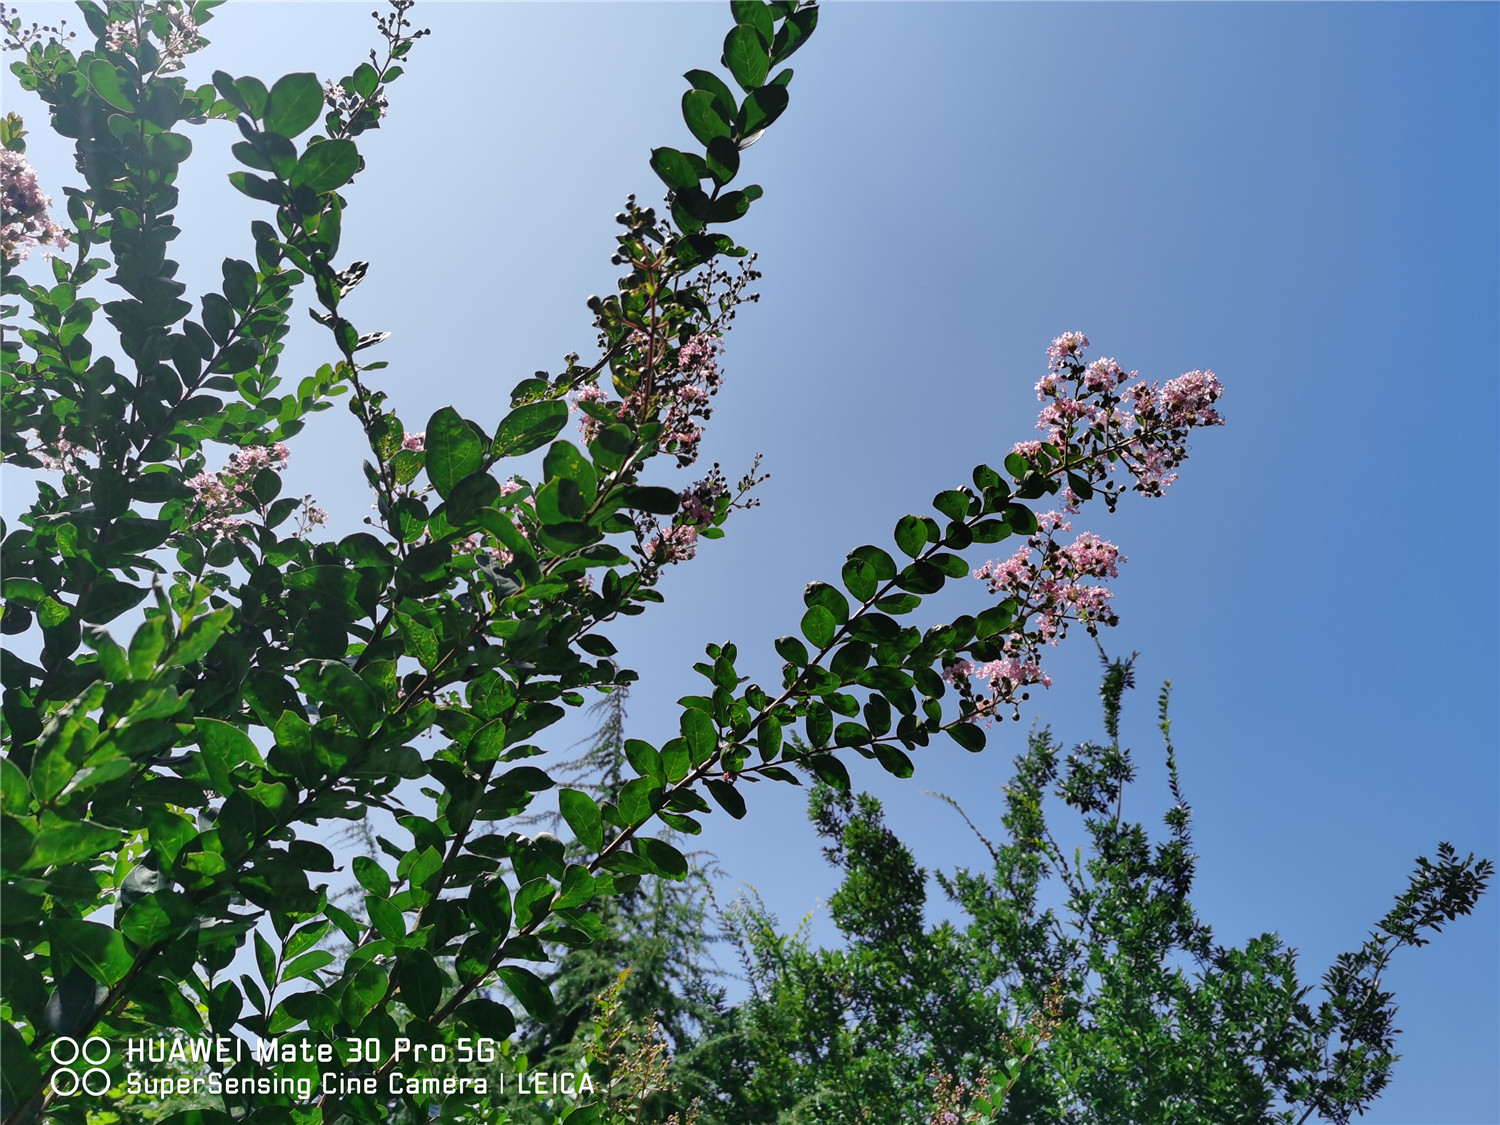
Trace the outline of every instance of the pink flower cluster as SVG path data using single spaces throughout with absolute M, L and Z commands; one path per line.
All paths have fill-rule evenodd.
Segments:
M 502 566 L 509 565 L 514 559 L 513 553 L 502 546 L 492 545 L 486 548 L 481 534 L 475 533 L 466 537 L 458 543 L 458 550 L 467 553 L 478 553 L 484 549 Z
M 161 59 L 157 68 L 161 73 L 182 69 L 181 59 L 204 44 L 198 27 L 186 5 L 163 2 L 156 6 L 145 6 L 144 13 L 159 11 L 167 17 L 169 29 L 162 42 L 160 50 Z M 105 36 L 105 46 L 114 51 L 132 51 L 139 46 L 139 35 L 136 24 L 130 20 L 121 20 L 107 24 Z
M 56 457 L 40 449 L 33 452 L 44 469 L 50 471 L 65 471 L 70 461 L 81 460 L 82 455 L 87 452 L 85 447 L 60 438 L 55 446 Z
M 1118 576 L 1118 565 L 1126 560 L 1117 546 L 1085 531 L 1069 545 L 1059 544 L 1054 535 L 1072 528 L 1063 513 L 1053 511 L 1037 515 L 1039 531 L 1008 559 L 989 561 L 972 573 L 995 594 L 1011 603 L 1018 628 L 1005 637 L 1002 657 L 977 666 L 965 659 L 946 666 L 942 677 L 956 686 L 976 714 L 990 716 L 1003 704 L 1014 704 L 1019 690 L 1034 683 L 1048 688 L 1052 682 L 1039 664 L 1041 645 L 1055 645 L 1065 636 L 1070 623 L 1081 623 L 1093 635 L 1100 626 L 1118 623 L 1111 607 L 1112 592 L 1101 582 Z M 988 684 L 988 695 L 976 692 L 971 680 Z
M 695 555 L 699 531 L 698 527 L 691 524 L 681 524 L 659 531 L 646 550 L 648 560 L 659 566 L 663 565 L 691 560 Z
M 48 210 L 53 200 L 41 191 L 37 175 L 22 153 L 0 148 L 0 247 L 6 257 L 27 258 L 32 247 L 46 244 L 61 249 L 69 246 L 69 238 L 65 230 L 50 218 Z
M 1177 478 L 1173 469 L 1186 458 L 1186 434 L 1195 427 L 1222 425 L 1224 420 L 1214 405 L 1224 389 L 1212 371 L 1192 371 L 1160 386 L 1141 381 L 1125 387 L 1138 373 L 1125 371 L 1115 359 L 1105 358 L 1085 363 L 1083 355 L 1090 342 L 1083 333 L 1067 333 L 1054 339 L 1048 349 L 1048 371 L 1036 384 L 1038 399 L 1043 402 L 1036 427 L 1046 433 L 1043 441 L 1019 442 L 1012 451 L 1034 466 L 1049 445 L 1067 469 L 1095 484 L 1103 481 L 1118 463 L 1131 473 L 1136 490 L 1156 497 Z M 1078 499 L 1070 486 L 1065 493 L 1067 511 L 1076 511 Z
M 711 526 L 720 500 L 728 495 L 727 482 L 715 465 L 715 471 L 692 485 L 681 494 L 681 508 L 676 522 L 692 525 L 701 529 Z
M 574 393 L 573 402 L 570 409 L 575 412 L 579 411 L 582 403 L 606 402 L 608 397 L 605 391 L 596 384 L 590 383 L 581 387 Z M 603 428 L 603 423 L 592 415 L 586 414 L 577 427 L 585 442 L 593 442 Z
M 425 431 L 404 434 L 401 445 L 402 450 L 414 452 L 422 452 L 425 448 Z
M 677 371 L 664 388 L 670 396 L 666 415 L 663 420 L 666 450 L 676 453 L 680 465 L 691 464 L 698 455 L 698 443 L 702 436 L 703 425 L 713 413 L 708 403 L 723 382 L 718 367 L 718 356 L 722 350 L 722 342 L 719 337 L 708 333 L 699 333 L 680 346 L 677 353 Z
M 1082 622 L 1092 634 L 1100 624 L 1113 625 L 1117 620 L 1108 607 L 1113 594 L 1107 587 L 1084 580 L 1118 577 L 1118 564 L 1125 561 L 1117 546 L 1087 532 L 1080 534 L 1070 546 L 1059 545 L 1052 537 L 1055 531 L 1071 528 L 1058 513 L 1045 513 L 1038 521 L 1043 528 L 1007 560 L 987 562 L 973 573 L 975 578 L 986 582 L 992 594 L 1014 600 L 1020 608 L 1016 618 L 1033 626 L 1035 642 L 1056 644 L 1066 633 L 1069 621 Z
M 1110 357 L 1084 362 L 1089 339 L 1078 331 L 1057 336 L 1047 349 L 1048 369 L 1035 388 L 1042 405 L 1037 424 L 1046 438 L 1017 443 L 1012 452 L 1029 468 L 1054 477 L 1067 473 L 1063 510 L 1038 514 L 1038 531 L 1009 558 L 987 562 L 973 574 L 1004 602 L 1015 624 L 1002 643 L 1002 657 L 979 666 L 962 659 L 946 666 L 943 677 L 957 688 L 973 714 L 991 715 L 1001 703 L 1015 703 L 1017 690 L 1031 683 L 1051 683 L 1037 661 L 1042 644 L 1057 644 L 1072 623 L 1080 623 L 1091 633 L 1117 623 L 1105 581 L 1118 576 L 1118 565 L 1126 561 L 1118 547 L 1086 531 L 1064 546 L 1054 536 L 1073 529 L 1065 514 L 1076 512 L 1082 498 L 1074 489 L 1101 491 L 1111 511 L 1122 490 L 1109 479 L 1116 465 L 1123 465 L 1134 479 L 1134 490 L 1157 496 L 1177 477 L 1173 469 L 1187 457 L 1186 436 L 1194 428 L 1225 423 L 1215 406 L 1224 389 L 1211 371 L 1192 371 L 1160 386 L 1142 381 L 1126 386 L 1138 377 Z M 977 694 L 973 680 L 988 684 L 989 695 Z M 1017 478 L 1024 474 L 1012 459 L 1007 459 Z
M 637 329 L 627 341 L 639 353 L 641 369 L 652 371 L 652 378 L 643 378 L 639 388 L 620 406 L 621 417 L 631 413 L 654 415 L 661 411 L 663 430 L 662 449 L 677 456 L 680 468 L 696 460 L 705 422 L 712 416 L 710 401 L 724 380 L 717 364 L 723 343 L 718 331 L 705 331 L 692 336 L 673 351 L 668 343 L 657 341 L 653 350 L 651 337 Z M 600 400 L 603 395 L 585 397 L 585 388 L 575 395 L 575 400 Z M 648 404 L 642 401 L 647 394 L 652 399 Z
M 272 447 L 258 446 L 242 447 L 231 454 L 224 470 L 217 473 L 201 472 L 184 482 L 194 493 L 196 505 L 203 510 L 190 526 L 202 530 L 214 531 L 216 538 L 224 538 L 247 524 L 239 514 L 258 504 L 251 489 L 255 476 L 264 469 L 282 470 L 290 457 L 286 444 L 279 443 Z M 312 498 L 308 495 L 303 502 L 304 529 L 326 523 L 326 513 L 312 505 Z

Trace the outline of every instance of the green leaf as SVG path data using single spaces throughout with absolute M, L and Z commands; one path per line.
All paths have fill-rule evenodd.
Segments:
M 446 974 L 427 951 L 422 949 L 407 949 L 400 952 L 399 995 L 404 1004 L 420 1019 L 427 1019 L 440 1006 L 444 989 L 449 982 Z
M 906 567 L 897 577 L 897 584 L 904 590 L 917 595 L 929 595 L 941 589 L 945 582 L 945 574 L 931 563 L 926 561 L 916 561 Z
M 335 956 L 332 951 L 324 949 L 314 949 L 295 957 L 285 968 L 282 978 L 284 982 L 300 979 L 307 979 L 319 984 L 323 983 L 316 971 L 334 962 Z
M 902 751 L 892 746 L 886 745 L 879 745 L 874 748 L 876 758 L 887 771 L 897 777 L 903 779 L 910 778 L 914 772 L 914 767 L 909 757 Z
M 496 433 L 492 455 L 494 459 L 517 456 L 533 451 L 555 438 L 566 424 L 569 412 L 565 403 L 555 400 L 525 404 L 515 409 L 501 421 Z M 431 431 L 429 427 L 426 446 L 431 450 Z
M 706 146 L 716 137 L 731 138 L 731 129 L 728 120 L 721 116 L 717 107 L 715 95 L 704 90 L 690 90 L 684 94 L 681 103 L 684 120 L 696 139 Z
M 177 893 L 163 889 L 142 897 L 131 904 L 118 921 L 119 931 L 138 947 L 147 947 L 173 936 L 196 921 L 186 899 Z
M 102 58 L 97 58 L 88 66 L 87 75 L 89 84 L 100 97 L 116 108 L 128 113 L 134 111 L 136 105 L 126 90 L 120 74 L 113 64 Z
M 559 910 L 586 905 L 592 900 L 595 894 L 596 880 L 582 864 L 570 864 L 565 873 L 558 895 L 553 904 L 554 909 Z
M 770 65 L 769 46 L 757 31 L 752 27 L 741 24 L 729 32 L 724 43 L 723 63 L 743 90 L 749 92 L 763 85 L 768 74 Z
M 643 823 L 651 817 L 656 809 L 662 788 L 653 778 L 637 778 L 627 783 L 620 791 L 617 804 L 618 810 L 627 827 L 633 827 Z M 671 777 L 670 767 L 667 775 Z
M 920 557 L 927 542 L 927 531 L 925 521 L 914 515 L 906 515 L 899 520 L 894 533 L 895 542 L 903 553 L 914 559 Z
M 55 955 L 60 951 L 96 980 L 108 986 L 116 985 L 132 968 L 134 959 L 127 949 L 123 935 L 119 931 L 98 923 L 74 919 L 53 917 L 46 924 L 46 930 Z
M 833 640 L 837 632 L 838 624 L 832 614 L 823 606 L 815 605 L 805 613 L 800 624 L 803 634 L 814 647 L 820 650 L 826 648 Z
M 809 742 L 819 748 L 825 747 L 831 738 L 833 730 L 833 721 L 830 709 L 821 702 L 815 701 L 808 704 L 805 726 Z
M 714 97 L 714 106 L 724 122 L 733 121 L 739 109 L 731 89 L 717 76 L 707 71 L 696 69 L 685 72 L 684 77 L 695 90 L 708 92 Z
M 738 172 L 740 165 L 740 149 L 729 137 L 714 137 L 707 145 L 707 166 L 716 183 L 722 186 L 732 180 Z M 741 192 L 735 194 L 744 202 L 744 206 L 748 209 L 749 197 Z
M 383 708 L 373 689 L 341 661 L 323 660 L 306 660 L 297 666 L 296 673 L 299 684 L 310 699 L 347 718 L 359 734 L 368 735 L 383 716 Z
M 356 856 L 352 862 L 353 873 L 360 885 L 373 895 L 383 898 L 387 898 L 391 895 L 392 885 L 388 874 L 376 860 L 366 856 Z
M 707 714 L 695 708 L 689 708 L 682 713 L 680 727 L 683 738 L 687 741 L 692 765 L 697 766 L 709 760 L 718 749 L 718 734 L 713 721 Z
M 385 996 L 388 984 L 387 972 L 385 966 L 368 959 L 349 981 L 340 1000 L 340 1008 L 346 1020 L 352 1025 L 358 1025 L 364 1018 Z
M 689 867 L 686 859 L 679 850 L 664 841 L 651 838 L 637 838 L 634 842 L 636 854 L 647 862 L 654 873 L 673 880 L 679 880 L 686 877 Z
M 998 542 L 1010 536 L 1012 532 L 1010 528 L 1004 521 L 996 519 L 983 519 L 972 530 L 974 541 L 987 544 Z
M 660 753 L 647 742 L 637 739 L 627 739 L 624 743 L 625 754 L 631 765 L 641 777 L 651 778 L 660 783 L 666 782 Z
M 680 188 L 697 187 L 701 181 L 684 154 L 676 149 L 668 147 L 660 147 L 653 150 L 650 162 L 652 168 L 669 188 Z
M 348 182 L 357 171 L 360 159 L 355 143 L 346 139 L 334 139 L 310 145 L 299 160 L 290 180 L 293 187 L 303 187 L 320 194 L 336 190 Z
M 861 602 L 866 602 L 873 598 L 879 584 L 873 568 L 863 560 L 851 557 L 843 566 L 841 573 L 845 586 L 855 598 Z
M 837 624 L 843 624 L 849 620 L 849 602 L 837 589 L 826 583 L 819 581 L 814 581 L 807 584 L 804 590 L 804 603 L 810 607 L 821 606 L 828 611 Z
M 544 459 L 544 473 L 547 478 L 571 481 L 576 484 L 584 504 L 591 504 L 597 492 L 597 473 L 592 465 L 576 446 L 566 441 L 558 441 L 553 443 Z
M 948 732 L 959 745 L 970 752 L 981 752 L 986 746 L 986 736 L 982 728 L 972 723 L 958 723 L 948 728 Z
M 704 783 L 710 794 L 721 807 L 735 819 L 743 819 L 746 814 L 746 806 L 743 796 L 735 785 L 719 780 L 706 779 Z
M 476 1031 L 499 1042 L 509 1039 L 516 1029 L 516 1021 L 510 1009 L 496 1001 L 482 996 L 465 1002 L 455 1010 L 455 1015 Z
M 229 771 L 246 762 L 260 763 L 261 759 L 259 752 L 247 734 L 236 726 L 219 720 L 200 718 L 194 722 L 205 764 L 211 777 L 221 792 L 227 794 L 235 787 Z
M 29 810 L 31 799 L 31 792 L 25 776 L 17 766 L 8 758 L 0 758 L 0 806 L 4 812 L 14 816 L 22 816 Z
M 543 1024 L 549 1023 L 555 1016 L 555 1004 L 548 986 L 529 970 L 519 966 L 505 965 L 498 968 L 498 975 L 506 987 L 534 1019 Z
M 41 870 L 51 867 L 61 867 L 94 857 L 117 846 L 120 839 L 120 831 L 90 822 L 65 821 L 45 812 L 30 855 L 23 864 L 25 870 Z
M 137 605 L 147 596 L 148 590 L 115 580 L 108 573 L 100 575 L 84 595 L 79 604 L 78 613 L 83 621 L 96 624 L 104 624 Z
M 772 762 L 780 753 L 782 745 L 782 725 L 773 715 L 767 715 L 762 720 L 757 733 L 757 744 L 762 762 Z
M 498 941 L 504 938 L 509 931 L 512 919 L 512 902 L 509 889 L 503 877 L 496 874 L 487 874 L 480 877 L 471 888 L 467 902 L 467 908 L 470 918 L 486 933 Z
M 264 127 L 269 131 L 290 139 L 298 136 L 317 121 L 322 113 L 324 102 L 323 88 L 314 73 L 291 73 L 278 80 L 270 90 L 263 121 Z
M 590 852 L 598 852 L 603 846 L 602 816 L 599 807 L 589 795 L 579 790 L 565 788 L 558 792 L 559 810 L 581 844 Z
M 1026 506 L 1015 501 L 1006 505 L 1002 514 L 1005 521 L 1016 533 L 1029 536 L 1036 533 L 1039 527 L 1035 514 Z
M 771 8 L 761 0 L 731 0 L 731 10 L 736 23 L 754 28 L 760 34 L 763 41 L 768 45 L 772 42 L 775 32 L 775 23 Z
M 554 894 L 552 885 L 545 875 L 532 879 L 519 887 L 514 900 L 515 918 L 518 927 L 523 930 L 528 929 L 544 918 L 550 910 Z M 560 867 L 562 844 L 554 839 L 558 846 L 558 858 Z
M 785 110 L 789 103 L 789 95 L 783 86 L 771 85 L 759 88 L 747 96 L 741 110 L 739 131 L 742 136 L 749 137 L 769 127 Z
M 955 521 L 963 521 L 968 516 L 969 497 L 960 490 L 954 489 L 939 493 L 934 499 L 933 504 L 936 509 Z
M 0 1054 L 5 1060 L 5 1065 L 0 1068 L 0 1090 L 4 1091 L 5 1112 L 12 1112 L 12 1107 L 24 1107 L 42 1085 L 42 1078 L 34 1055 L 19 1031 L 10 1021 L 0 1021 Z M 63 991 L 59 988 L 59 997 Z
M 1013 614 L 1004 603 L 988 608 L 982 611 L 976 616 L 974 629 L 976 637 L 983 639 L 994 635 L 1005 629 L 1013 621 Z
M 366 896 L 365 903 L 367 912 L 372 924 L 381 936 L 392 942 L 400 942 L 406 935 L 406 924 L 402 911 L 388 899 L 371 894 Z
M 485 441 L 480 431 L 450 407 L 444 407 L 432 415 L 427 424 L 425 440 L 425 468 L 434 488 L 446 499 L 458 481 L 477 471 L 483 462 Z
M 817 754 L 805 759 L 803 764 L 821 781 L 832 786 L 842 792 L 848 792 L 851 788 L 851 780 L 845 765 L 831 754 Z
M 802 46 L 816 28 L 820 10 L 813 6 L 798 9 L 787 16 L 773 41 L 772 58 L 774 64 L 778 65 L 783 62 Z
M 685 778 L 691 767 L 686 740 L 679 737 L 670 740 L 662 746 L 661 753 L 663 774 L 667 783 L 675 783 Z
M 657 515 L 671 515 L 676 513 L 681 501 L 678 493 L 671 489 L 659 486 L 634 486 L 621 489 L 620 494 L 625 507 Z
M 784 636 L 777 639 L 774 643 L 777 652 L 786 661 L 799 668 L 807 666 L 810 662 L 810 655 L 807 649 L 800 639 L 792 636 Z

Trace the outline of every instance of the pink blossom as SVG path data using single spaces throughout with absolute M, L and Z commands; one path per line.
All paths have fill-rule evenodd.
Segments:
M 691 492 L 685 492 L 682 497 L 682 504 L 681 513 L 683 522 L 700 527 L 707 525 L 712 521 L 712 512 L 703 502 L 700 498 Z
M 700 376 L 711 385 L 715 385 L 719 380 L 717 365 L 717 357 L 722 351 L 722 341 L 714 335 L 707 333 L 700 333 L 681 346 L 678 352 L 678 365 L 680 371 Z
M 1089 339 L 1082 332 L 1068 332 L 1054 339 L 1047 350 L 1051 368 L 1060 368 L 1068 361 L 1080 358 L 1083 350 L 1089 346 Z
M 969 678 L 974 673 L 974 665 L 966 659 L 960 659 L 955 662 L 946 666 L 941 673 L 942 679 L 950 684 L 956 684 Z
M 1078 574 L 1099 577 L 1118 577 L 1117 563 L 1128 561 L 1120 553 L 1118 547 L 1101 539 L 1093 533 L 1086 532 L 1079 535 L 1073 545 L 1062 549 L 1061 553 Z
M 64 439 L 59 439 L 55 446 L 56 457 L 39 448 L 33 453 L 46 471 L 65 471 L 70 461 L 81 461 L 82 457 L 87 451 L 84 447 Z
M 1013 452 L 1029 460 L 1035 459 L 1042 450 L 1042 441 L 1024 441 L 1014 444 Z
M 1223 394 L 1223 388 L 1212 371 L 1198 371 L 1194 370 L 1167 382 L 1161 389 L 1159 396 L 1160 410 L 1169 425 L 1183 428 L 1201 425 L 1223 425 L 1223 419 L 1211 405 Z
M 687 523 L 660 531 L 652 541 L 647 550 L 648 558 L 660 565 L 691 560 L 695 555 L 698 536 L 698 528 Z
M 578 412 L 579 404 L 589 402 L 603 402 L 607 400 L 607 394 L 596 384 L 588 384 L 576 390 L 570 410 Z M 586 414 L 578 426 L 578 430 L 586 442 L 594 441 L 603 428 L 603 423 L 591 415 Z
M 51 197 L 41 191 L 37 174 L 22 153 L 0 148 L 0 247 L 5 255 L 23 259 L 27 258 L 32 247 L 46 244 L 61 249 L 70 245 L 68 233 L 49 217 L 48 210 L 52 203 Z
M 502 497 L 520 491 L 523 486 L 513 478 L 500 484 L 499 493 Z
M 405 434 L 402 439 L 401 448 L 406 451 L 421 452 L 425 450 L 425 431 Z
M 1051 687 L 1050 677 L 1042 672 L 1038 664 L 1033 660 L 1021 660 L 1013 656 L 1007 656 L 1001 659 L 988 662 L 977 669 L 975 674 L 978 678 L 988 681 L 994 689 L 999 689 L 1005 686 L 1021 686 L 1039 682 L 1045 687 Z
M 1127 381 L 1130 377 L 1113 358 L 1102 358 L 1087 365 L 1084 375 L 1084 383 L 1090 390 L 1098 391 L 1107 389 Z

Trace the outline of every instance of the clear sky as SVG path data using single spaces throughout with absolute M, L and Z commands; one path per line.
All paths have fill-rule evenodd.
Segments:
M 734 476 L 765 452 L 764 503 L 667 580 L 668 603 L 614 631 L 625 659 L 644 675 L 630 702 L 631 731 L 657 742 L 675 732 L 673 701 L 701 683 L 690 667 L 708 641 L 735 639 L 757 679 L 777 679 L 772 637 L 795 630 L 805 581 L 833 577 L 851 546 L 888 541 L 894 521 L 1031 435 L 1047 341 L 1070 329 L 1151 379 L 1212 367 L 1226 385 L 1227 429 L 1206 431 L 1168 497 L 1078 519 L 1125 550 L 1110 651 L 1142 653 L 1124 735 L 1144 768 L 1129 802 L 1152 825 L 1167 802 L 1151 720 L 1156 685 L 1170 676 L 1183 781 L 1197 816 L 1200 910 L 1225 943 L 1278 929 L 1315 978 L 1336 952 L 1356 946 L 1438 840 L 1495 858 L 1497 842 L 1497 221 L 1500 217 L 1500 8 L 1495 5 L 832 4 L 795 67 L 791 107 L 744 164 L 767 193 L 735 233 L 761 255 L 763 300 L 740 317 L 724 358 L 728 377 L 705 449 Z M 728 18 L 724 4 L 419 4 L 415 20 L 432 28 L 392 93 L 387 127 L 361 145 L 371 165 L 349 192 L 344 251 L 373 265 L 350 310 L 362 332 L 389 328 L 384 378 L 412 430 L 444 403 L 493 426 L 515 381 L 593 343 L 584 297 L 612 286 L 612 216 L 629 192 L 659 197 L 648 149 L 688 140 L 677 109 L 684 69 L 714 65 Z M 1405 1058 L 1368 1122 L 1433 1125 L 1500 1121 L 1496 897 L 1392 968 Z M 1098 736 L 1096 656 L 1082 634 L 1053 653 L 1054 686 L 974 758 L 950 744 L 925 751 L 903 784 L 860 762 L 855 781 L 885 799 L 892 824 L 929 869 L 981 863 L 983 852 L 927 789 L 955 794 L 983 828 L 1031 718 L 1070 742 Z M 374 42 L 367 4 L 240 4 L 219 9 L 201 65 L 238 74 L 348 73 Z M 834 888 L 795 792 L 757 788 L 744 823 L 714 823 L 703 838 L 736 884 L 749 881 L 790 927 Z M 246 255 L 245 226 L 264 209 L 227 186 L 232 126 L 196 133 L 197 157 L 184 169 L 179 254 L 191 296 L 213 284 L 223 255 Z M 322 415 L 294 446 L 288 489 L 315 492 L 342 535 L 367 512 L 356 429 L 341 410 Z M 72 166 L 7 73 L 4 106 L 31 117 L 33 161 L 56 198 Z M 330 358 L 308 323 L 282 363 L 288 378 Z M 938 603 L 955 613 L 984 604 L 977 584 Z M 24 5 L 27 21 L 67 15 L 60 5 Z

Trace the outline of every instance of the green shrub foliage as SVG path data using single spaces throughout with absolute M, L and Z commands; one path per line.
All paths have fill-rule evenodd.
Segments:
M 817 779 L 848 789 L 847 758 L 863 755 L 901 777 L 936 735 L 982 750 L 985 723 L 1044 677 L 1034 657 L 1073 620 L 1092 631 L 1114 620 L 1098 587 L 1118 552 L 1092 537 L 1064 548 L 1031 503 L 1061 493 L 1070 511 L 1096 497 L 1115 507 L 1120 469 L 1148 496 L 1169 484 L 1192 426 L 1216 424 L 1217 381 L 1200 371 L 1156 389 L 1082 358 L 1082 335 L 1058 337 L 1042 393 L 1051 428 L 895 525 L 894 548 L 855 547 L 836 582 L 809 583 L 798 635 L 777 639 L 783 681 L 763 688 L 739 673 L 735 644 L 711 645 L 670 739 L 624 743 L 631 776 L 607 794 L 558 784 L 542 755 L 548 731 L 571 709 L 632 683 L 604 627 L 661 601 L 660 575 L 719 536 L 757 478 L 731 485 L 716 468 L 686 488 L 653 483 L 652 471 L 693 465 L 718 383 L 718 344 L 754 273 L 729 229 L 763 193 L 740 178 L 751 145 L 789 106 L 790 58 L 817 28 L 818 7 L 798 0 L 734 0 L 718 73 L 689 70 L 681 111 L 693 144 L 654 149 L 649 164 L 668 190 L 665 213 L 630 202 L 619 215 L 617 292 L 589 300 L 598 357 L 520 380 L 500 416 L 474 421 L 444 407 L 416 428 L 398 415 L 374 351 L 388 334 L 356 323 L 350 294 L 371 267 L 342 238 L 342 218 L 397 80 L 419 38 L 402 0 L 377 19 L 379 47 L 334 84 L 300 72 L 267 82 L 220 72 L 195 87 L 185 75 L 218 0 L 84 3 L 87 47 L 5 16 L 14 72 L 75 146 L 80 185 L 64 187 L 66 224 L 49 213 L 15 116 L 5 119 L 3 459 L 40 475 L 33 504 L 3 535 L 3 879 L 3 1121 L 83 1121 L 98 1097 L 57 1083 L 64 1040 L 244 1036 L 300 1045 L 259 1072 L 277 1085 L 223 1096 L 179 1121 L 312 1121 L 496 1117 L 483 1097 L 390 1089 L 396 1037 L 436 1050 L 467 1036 L 509 1040 L 520 1009 L 539 1025 L 553 1020 L 555 997 L 535 966 L 605 937 L 601 905 L 651 878 L 684 879 L 689 861 L 663 833 L 692 834 L 714 809 L 745 817 L 749 781 Z M 188 301 L 173 258 L 178 173 L 202 127 L 233 137 L 231 186 L 265 208 L 215 290 Z M 312 498 L 282 495 L 282 470 L 303 427 L 342 397 L 363 430 L 375 513 L 368 530 L 333 539 Z M 973 564 L 963 551 L 1015 537 L 1018 556 L 986 568 L 992 599 L 980 611 L 921 629 L 902 620 Z M 331 892 L 339 866 L 314 827 L 380 809 L 398 826 L 351 862 L 355 898 Z M 326 332 L 327 364 L 288 380 L 279 364 L 298 295 Z M 511 824 L 541 795 L 558 808 L 569 839 Z M 333 1075 L 339 1088 L 302 1100 L 288 1087 Z M 51 278 L 29 281 L 18 264 L 40 247 Z M 206 1063 L 222 1079 L 247 1077 L 251 1062 Z M 514 459 L 537 453 L 541 469 L 523 478 Z M 102 1076 L 123 1079 L 120 1050 Z M 583 425 L 564 437 L 572 405 Z

